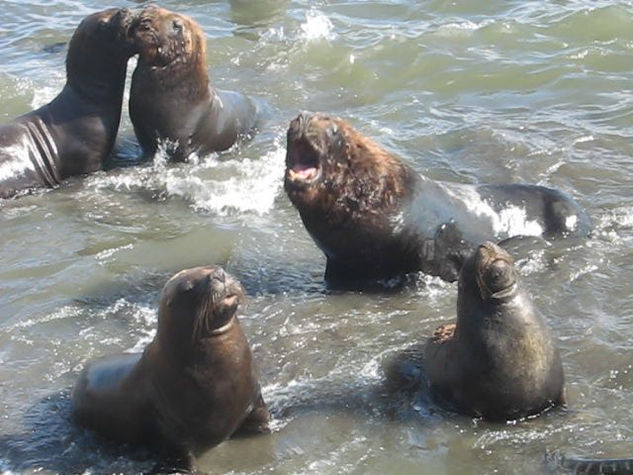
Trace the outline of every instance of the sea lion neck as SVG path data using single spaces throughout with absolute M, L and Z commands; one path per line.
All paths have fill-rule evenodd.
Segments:
M 140 58 L 133 75 L 133 81 L 152 91 L 159 93 L 163 92 L 171 96 L 176 95 L 180 96 L 184 99 L 198 100 L 211 94 L 210 83 L 206 69 L 206 61 L 201 52 L 195 52 L 194 56 L 183 59 L 176 59 L 163 66 L 157 66 Z
M 102 64 L 97 66 L 89 61 L 81 62 L 71 60 L 67 61 L 67 85 L 79 95 L 95 103 L 108 107 L 121 107 L 124 89 L 125 78 L 127 66 L 127 58 L 116 61 L 106 62 L 107 65 Z
M 96 14 L 87 18 L 80 24 L 70 41 L 66 61 L 67 86 L 84 99 L 104 107 L 121 108 L 128 59 L 134 54 L 134 48 L 126 34 L 133 15 L 128 9 L 114 9 L 101 14 L 110 13 L 107 24 L 94 27 L 98 20 Z

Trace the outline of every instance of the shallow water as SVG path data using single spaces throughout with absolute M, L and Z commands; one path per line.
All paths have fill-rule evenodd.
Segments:
M 633 268 L 633 72 L 633 6 L 628 2 L 318 1 L 187 1 L 162 1 L 164 7 L 190 15 L 202 24 L 208 38 L 209 69 L 215 85 L 256 95 L 273 106 L 267 126 L 252 141 L 219 156 L 204 157 L 194 164 L 168 164 L 162 159 L 135 167 L 115 168 L 64 183 L 62 188 L 0 203 L 0 470 L 15 472 L 139 472 L 153 466 L 146 453 L 108 443 L 70 423 L 68 393 L 84 363 L 98 355 L 140 349 L 153 335 L 159 289 L 172 273 L 189 266 L 219 262 L 242 281 L 250 296 L 241 320 L 259 363 L 264 396 L 274 414 L 273 433 L 259 438 L 228 441 L 201 457 L 200 468 L 213 473 L 540 473 L 553 470 L 545 455 L 630 456 L 633 451 L 633 303 L 632 296 Z M 423 397 L 385 396 L 383 365 L 392 355 L 429 335 L 437 325 L 453 319 L 457 286 L 422 276 L 396 293 L 327 293 L 322 280 L 324 261 L 281 189 L 287 121 L 306 108 L 338 114 L 433 178 L 465 183 L 520 182 L 552 186 L 570 193 L 590 212 L 596 228 L 591 239 L 517 245 L 522 279 L 559 340 L 567 379 L 568 407 L 519 424 L 489 424 L 444 412 Z M 96 0 L 3 1 L 0 31 L 0 113 L 4 122 L 50 100 L 63 86 L 65 43 L 82 17 L 105 6 Z M 128 116 L 124 113 L 116 159 L 123 161 L 138 154 Z M 111 1 L 111 6 L 135 6 L 135 2 Z

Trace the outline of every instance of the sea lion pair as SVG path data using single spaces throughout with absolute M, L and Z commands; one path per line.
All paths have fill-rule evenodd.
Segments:
M 319 113 L 314 114 L 302 113 L 290 123 L 287 135 L 287 149 L 284 185 L 287 195 L 297 209 L 308 232 L 327 257 L 325 280 L 332 286 L 354 286 L 372 279 L 387 279 L 409 272 L 420 270 L 448 281 L 456 280 L 463 262 L 479 243 L 490 240 L 498 241 L 520 235 L 552 237 L 586 236 L 592 227 L 589 217 L 571 198 L 557 190 L 540 186 L 517 184 L 493 185 L 470 185 L 434 181 L 418 173 L 400 159 L 354 129 L 343 120 Z
M 419 347 L 404 362 L 409 368 L 422 365 L 433 391 L 461 412 L 494 420 L 516 419 L 536 414 L 564 401 L 564 377 L 558 350 L 545 323 L 519 285 L 518 276 L 508 253 L 490 241 L 477 247 L 478 243 L 491 239 L 500 240 L 524 233 L 549 237 L 587 235 L 591 227 L 589 217 L 575 202 L 557 190 L 532 185 L 464 185 L 435 182 L 417 173 L 413 169 L 341 120 L 322 114 L 300 114 L 288 127 L 285 189 L 308 231 L 327 257 L 326 278 L 329 284 L 348 286 L 419 270 L 453 282 L 459 275 L 457 324 L 439 328 L 420 355 Z M 517 230 L 502 219 L 506 213 L 521 213 Z
M 258 109 L 253 101 L 239 93 L 216 90 L 210 86 L 206 66 L 205 36 L 199 26 L 189 18 L 151 5 L 138 13 L 125 9 L 112 9 L 90 15 L 81 22 L 70 41 L 66 62 L 67 82 L 60 94 L 48 104 L 24 115 L 0 128 L 0 198 L 7 198 L 33 188 L 57 186 L 66 178 L 100 170 L 113 149 L 120 121 L 127 64 L 130 57 L 139 52 L 139 62 L 133 76 L 130 101 L 130 117 L 145 156 L 153 155 L 160 143 L 164 143 L 171 158 L 183 161 L 193 154 L 201 155 L 230 148 L 236 141 L 252 132 L 258 116 Z
M 236 316 L 237 307 L 243 296 L 242 286 L 220 267 L 207 266 L 184 270 L 173 276 L 164 286 L 160 299 L 157 334 L 142 354 L 125 354 L 105 357 L 89 364 L 82 372 L 72 392 L 73 413 L 78 422 L 111 439 L 136 444 L 150 444 L 158 448 L 172 469 L 190 469 L 195 456 L 227 439 L 239 430 L 243 432 L 262 432 L 267 430 L 269 415 L 262 397 L 250 348 Z

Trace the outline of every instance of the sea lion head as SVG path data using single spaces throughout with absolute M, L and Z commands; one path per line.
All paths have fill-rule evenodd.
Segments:
M 135 13 L 127 8 L 112 8 L 89 15 L 83 19 L 75 31 L 70 41 L 67 59 L 67 63 L 90 59 L 96 63 L 107 63 L 112 59 L 126 62 L 135 52 L 134 42 L 129 38 L 128 31 L 135 17 Z
M 162 346 L 168 346 L 175 350 L 189 348 L 205 339 L 216 337 L 229 331 L 236 324 L 236 310 L 244 295 L 243 289 L 239 282 L 218 266 L 205 266 L 183 270 L 173 276 L 165 285 L 162 291 L 159 310 L 157 338 Z
M 367 137 L 359 133 L 343 120 L 320 113 L 301 113 L 290 124 L 287 134 L 286 168 L 284 186 L 291 201 L 300 211 L 321 212 L 331 217 L 338 214 L 344 219 L 359 214 L 375 214 L 393 206 L 406 191 L 413 173 L 408 166 Z
M 140 13 L 134 22 L 130 30 L 130 35 L 139 51 L 140 61 L 155 69 L 170 69 L 174 67 L 195 64 L 204 65 L 206 53 L 206 46 L 205 37 L 199 25 L 189 17 L 154 6 L 149 6 Z
M 485 303 L 494 304 L 506 301 L 514 297 L 518 290 L 518 275 L 512 258 L 507 252 L 497 245 L 490 241 L 480 245 L 474 253 L 465 262 L 460 275 L 459 286 L 459 295 Z

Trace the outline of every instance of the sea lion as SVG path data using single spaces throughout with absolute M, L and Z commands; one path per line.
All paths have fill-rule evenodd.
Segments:
M 100 169 L 113 148 L 120 121 L 127 64 L 128 60 L 134 53 L 133 42 L 127 37 L 127 30 L 134 16 L 128 9 L 110 9 L 87 16 L 80 24 L 71 38 L 66 59 L 66 84 L 60 93 L 49 103 L 16 119 L 0 128 L 0 198 L 7 198 L 27 189 L 41 187 L 54 187 L 67 177 L 89 173 Z
M 145 155 L 153 156 L 161 143 L 172 160 L 185 161 L 193 154 L 200 156 L 230 148 L 238 139 L 247 137 L 254 129 L 258 115 L 258 107 L 251 99 L 237 92 L 219 90 L 211 87 L 206 69 L 206 38 L 200 26 L 190 18 L 161 8 L 150 6 L 140 13 L 130 31 L 140 52 L 138 64 L 133 74 L 129 104 L 130 117 L 137 137 Z
M 340 119 L 321 114 L 302 113 L 290 123 L 287 135 L 287 149 L 284 185 L 287 195 L 299 212 L 306 229 L 327 257 L 325 277 L 329 284 L 339 285 L 371 279 L 385 279 L 417 270 L 451 281 L 456 280 L 463 261 L 472 251 L 477 243 L 489 240 L 499 241 L 516 235 L 559 236 L 586 236 L 592 227 L 589 217 L 573 200 L 560 191 L 540 186 L 517 184 L 495 185 L 470 185 L 434 181 L 424 176 Z
M 523 290 L 512 259 L 508 253 L 495 244 L 488 242 L 481 245 L 464 263 L 459 277 L 456 323 L 440 326 L 424 347 L 423 364 L 432 392 L 453 406 L 458 412 L 495 421 L 517 419 L 538 414 L 547 409 L 564 402 L 564 374 L 557 346 L 543 318 L 533 306 L 527 293 Z
M 183 270 L 172 277 L 163 288 L 160 300 L 157 334 L 142 353 L 108 356 L 91 363 L 83 370 L 72 392 L 73 414 L 78 422 L 111 439 L 134 444 L 154 445 L 180 468 L 190 468 L 194 457 L 225 440 L 238 430 L 256 432 L 267 431 L 269 415 L 261 395 L 251 351 L 235 313 L 243 294 L 242 286 L 220 267 L 207 266 Z

